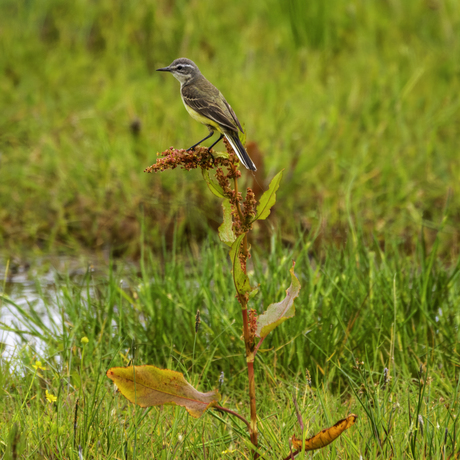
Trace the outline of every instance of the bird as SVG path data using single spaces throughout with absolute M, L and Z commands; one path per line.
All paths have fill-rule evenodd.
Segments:
M 180 92 L 182 100 L 187 111 L 193 119 L 207 126 L 209 130 L 210 134 L 186 150 L 192 150 L 202 142 L 211 137 L 217 131 L 220 135 L 219 139 L 208 148 L 208 152 L 215 145 L 225 136 L 241 162 L 248 170 L 256 171 L 257 169 L 240 140 L 239 135 L 239 131 L 243 132 L 242 127 L 235 113 L 222 94 L 216 87 L 205 78 L 195 63 L 189 59 L 185 58 L 178 58 L 172 62 L 169 66 L 157 69 L 156 71 L 169 72 L 181 83 Z

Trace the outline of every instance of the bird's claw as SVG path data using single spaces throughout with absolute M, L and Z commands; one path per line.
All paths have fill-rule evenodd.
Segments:
M 214 155 L 211 153 L 209 149 L 208 150 L 208 154 L 211 156 L 213 165 L 214 165 L 216 164 Z

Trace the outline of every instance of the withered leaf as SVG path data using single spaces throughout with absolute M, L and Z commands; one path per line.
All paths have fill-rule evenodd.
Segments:
M 338 421 L 336 424 L 329 428 L 323 430 L 319 433 L 309 439 L 305 440 L 305 451 L 309 451 L 318 449 L 322 448 L 326 446 L 332 442 L 338 437 L 347 429 L 351 427 L 357 420 L 358 416 L 354 414 L 350 414 L 349 416 L 344 419 Z M 300 451 L 302 448 L 302 439 L 297 439 L 294 435 L 291 439 L 291 443 L 295 449 Z
M 116 367 L 112 368 L 107 371 L 107 377 L 114 381 L 122 394 L 130 401 L 142 407 L 147 407 L 166 404 L 184 406 L 191 416 L 198 418 L 210 407 L 216 405 L 220 399 L 220 395 L 217 390 L 206 393 L 202 393 L 198 391 L 186 381 L 182 373 L 166 369 L 160 369 L 152 365 L 144 365 L 142 366 Z
M 266 311 L 261 315 L 259 317 L 257 321 L 257 326 L 256 335 L 261 338 L 266 337 L 270 332 L 287 319 L 293 317 L 295 314 L 294 298 L 298 297 L 301 286 L 299 281 L 294 272 L 295 263 L 293 260 L 293 265 L 290 270 L 291 278 L 291 285 L 286 291 L 286 297 L 280 302 L 269 305 Z

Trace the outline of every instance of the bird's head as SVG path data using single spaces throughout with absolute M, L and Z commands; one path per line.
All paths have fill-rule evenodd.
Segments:
M 163 71 L 172 73 L 175 78 L 181 82 L 181 84 L 185 83 L 194 77 L 200 74 L 200 71 L 194 62 L 186 58 L 180 58 L 175 60 L 167 67 L 157 69 L 157 71 Z

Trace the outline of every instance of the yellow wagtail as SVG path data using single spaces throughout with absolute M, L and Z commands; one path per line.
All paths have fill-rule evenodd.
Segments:
M 233 148 L 241 163 L 249 170 L 256 171 L 256 167 L 250 158 L 239 138 L 238 131 L 244 132 L 233 110 L 219 90 L 204 77 L 194 62 L 185 58 L 180 58 L 175 60 L 167 67 L 161 68 L 156 70 L 171 72 L 174 77 L 181 83 L 181 96 L 186 109 L 193 118 L 208 127 L 210 134 L 187 150 L 191 150 L 205 140 L 211 137 L 215 131 L 219 131 L 220 135 L 218 140 L 208 148 L 208 151 L 225 136 Z

